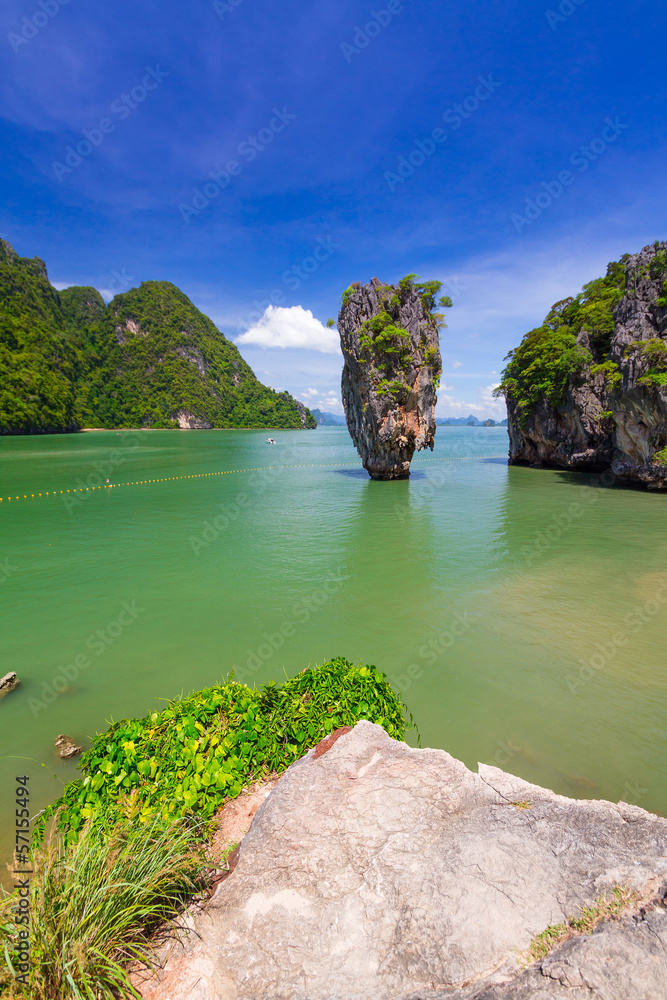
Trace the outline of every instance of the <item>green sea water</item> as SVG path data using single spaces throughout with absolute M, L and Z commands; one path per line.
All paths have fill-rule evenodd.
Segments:
M 601 483 L 598 477 L 506 466 L 507 436 L 504 428 L 439 427 L 435 452 L 416 456 L 410 481 L 372 483 L 362 469 L 345 427 L 275 433 L 276 446 L 266 444 L 266 431 L 104 432 L 0 440 L 0 612 L 2 617 L 0 673 L 17 670 L 22 686 L 0 701 L 0 854 L 10 854 L 15 775 L 29 774 L 34 812 L 59 795 L 64 782 L 77 775 L 76 763 L 57 760 L 53 745 L 57 734 L 68 733 L 84 745 L 112 719 L 143 715 L 166 699 L 218 682 L 235 666 L 238 677 L 254 685 L 283 678 L 336 655 L 375 664 L 389 675 L 418 722 L 423 746 L 442 747 L 474 768 L 478 760 L 494 764 L 568 796 L 630 801 L 667 814 L 666 725 L 667 497 Z

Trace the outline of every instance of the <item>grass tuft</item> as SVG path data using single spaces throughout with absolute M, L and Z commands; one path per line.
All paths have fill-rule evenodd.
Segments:
M 118 824 L 105 834 L 87 822 L 76 842 L 65 845 L 61 834 L 54 832 L 44 846 L 33 852 L 33 874 L 30 893 L 30 959 L 27 985 L 12 981 L 20 963 L 17 949 L 20 927 L 14 923 L 15 896 L 11 895 L 0 901 L 0 941 L 6 965 L 0 983 L 3 997 L 28 997 L 32 1000 L 124 1000 L 140 997 L 127 978 L 127 966 L 133 959 L 152 965 L 151 932 L 162 922 L 175 916 L 189 899 L 202 889 L 203 858 L 197 830 L 181 821 L 167 823 L 157 820 L 147 825 Z
M 639 893 L 626 886 L 614 885 L 611 898 L 605 895 L 596 900 L 591 907 L 583 907 L 581 917 L 569 917 L 565 923 L 550 925 L 543 931 L 534 937 L 528 949 L 527 958 L 529 962 L 537 961 L 545 957 L 551 949 L 572 935 L 590 934 L 598 924 L 605 920 L 616 918 L 639 899 Z

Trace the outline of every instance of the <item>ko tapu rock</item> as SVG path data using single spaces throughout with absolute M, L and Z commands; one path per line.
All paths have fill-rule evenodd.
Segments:
M 376 276 L 365 286 L 355 282 L 343 294 L 338 324 L 344 363 L 342 378 L 342 396 L 349 431 L 365 468 L 373 479 L 385 480 L 409 477 L 413 452 L 434 446 L 436 390 L 441 372 L 438 328 L 444 324 L 442 315 L 434 312 L 441 285 L 436 281 L 419 283 L 416 275 L 409 275 L 396 285 L 385 285 Z M 443 296 L 437 304 L 451 307 L 451 299 Z

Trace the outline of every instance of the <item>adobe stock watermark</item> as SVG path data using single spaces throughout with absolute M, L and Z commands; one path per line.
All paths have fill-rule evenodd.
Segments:
M 428 501 L 444 486 L 450 483 L 452 479 L 456 477 L 457 469 L 457 465 L 454 461 L 450 463 L 443 463 L 443 466 L 437 469 L 429 475 L 427 483 L 419 486 L 416 496 L 423 501 Z M 409 509 L 403 504 L 397 501 L 394 505 L 394 514 L 397 521 L 402 524 L 408 519 L 411 519 L 412 515 Z
M 579 487 L 579 492 L 582 502 L 574 502 L 568 505 L 567 509 L 552 515 L 551 523 L 544 528 L 535 532 L 533 544 L 522 546 L 520 552 L 527 566 L 531 567 L 547 553 L 586 511 L 590 506 L 596 504 L 600 498 L 600 492 L 590 490 L 602 487 L 611 487 L 616 483 L 617 477 L 610 469 L 605 472 L 591 476 L 591 485 Z
M 457 640 L 464 636 L 471 627 L 479 618 L 466 611 L 462 613 L 456 611 L 448 626 L 440 631 L 437 636 L 421 646 L 418 651 L 418 658 L 430 666 L 435 665 L 443 654 L 453 647 Z M 424 673 L 423 667 L 420 663 L 414 662 L 409 664 L 404 673 L 397 675 L 390 675 L 389 679 L 393 688 L 400 694 L 405 694 L 412 686 L 414 682 L 421 679 Z
M 112 118 L 107 116 L 101 119 L 96 127 L 82 130 L 83 138 L 75 147 L 68 145 L 65 150 L 64 161 L 53 161 L 51 166 L 59 183 L 81 165 L 84 159 L 89 156 L 104 142 L 105 138 L 116 130 L 117 124 Z M 143 80 L 129 91 L 123 93 L 111 103 L 109 112 L 120 121 L 124 121 L 147 97 L 150 92 L 155 90 L 170 73 L 162 70 L 158 64 L 155 68 L 148 66 Z
M 319 588 L 314 589 L 311 593 L 295 602 L 290 611 L 290 617 L 283 622 L 274 633 L 265 632 L 262 638 L 265 640 L 254 649 L 247 648 L 245 665 L 233 665 L 235 679 L 247 684 L 261 668 L 273 657 L 274 653 L 281 649 L 285 642 L 296 634 L 298 627 L 307 624 L 314 615 L 336 595 L 340 592 L 345 583 L 347 566 L 343 563 L 327 575 Z
M 430 157 L 435 153 L 437 148 L 447 141 L 449 134 L 444 128 L 436 127 L 426 138 L 414 140 L 412 152 L 399 156 L 395 171 L 385 171 L 383 177 L 390 191 L 394 192 L 398 186 L 413 176 L 414 172 Z M 491 73 L 486 77 L 479 75 L 477 87 L 462 102 L 454 104 L 443 113 L 442 120 L 450 126 L 452 132 L 458 130 L 502 84 L 494 80 Z
M 18 32 L 9 32 L 7 38 L 15 53 L 17 53 L 43 30 L 58 13 L 62 7 L 68 4 L 71 0 L 38 0 L 37 5 L 40 9 L 34 12 L 30 17 L 24 16 L 21 22 L 21 27 Z
M 657 615 L 667 601 L 667 576 L 662 575 L 662 581 L 652 600 L 647 601 L 642 605 L 636 607 L 623 618 L 623 628 L 608 636 L 604 642 L 597 642 L 595 646 L 597 651 L 586 660 L 580 659 L 581 666 L 576 677 L 569 677 L 566 681 L 569 690 L 573 694 L 606 667 L 621 649 L 628 645 L 631 636 L 636 634 Z
M 221 21 L 224 21 L 226 15 L 233 12 L 236 8 L 242 4 L 245 0 L 213 0 L 213 7 Z
M 642 786 L 639 781 L 632 782 L 626 781 L 622 793 L 623 796 L 622 801 L 630 805 L 638 805 L 643 799 L 649 791 L 649 788 Z
M 34 717 L 54 703 L 83 672 L 91 667 L 94 661 L 87 652 L 78 652 L 69 664 L 60 665 L 56 673 L 49 683 L 43 682 L 40 699 L 29 697 L 28 704 Z M 124 601 L 117 616 L 102 629 L 90 634 L 85 641 L 85 648 L 91 651 L 95 658 L 101 657 L 134 622 L 145 610 L 137 606 L 136 599 L 130 602 Z
M 552 30 L 555 31 L 559 23 L 564 22 L 575 13 L 577 9 L 587 2 L 587 0 L 562 0 L 557 11 L 550 9 L 545 10 L 545 16 Z
M 230 185 L 232 178 L 241 175 L 244 166 L 237 160 L 229 159 L 224 168 L 209 172 L 210 180 L 204 184 L 201 189 L 197 187 L 193 189 L 193 197 L 190 204 L 180 203 L 178 207 L 185 223 L 189 224 L 193 216 L 197 216 L 203 211 Z M 256 135 L 247 136 L 237 147 L 237 154 L 244 159 L 246 163 L 250 163 L 273 142 L 277 135 L 284 131 L 297 116 L 283 107 L 282 110 L 274 107 L 272 116 L 267 125 L 258 131 Z
M 369 45 L 373 38 L 377 37 L 393 20 L 399 14 L 405 9 L 400 0 L 389 0 L 386 7 L 378 11 L 373 10 L 369 11 L 370 18 L 363 28 L 356 25 L 352 43 L 342 42 L 340 48 L 346 63 L 351 63 L 353 55 L 359 54 Z
M 11 564 L 11 563 L 8 557 L 0 561 L 0 585 L 5 583 L 13 575 L 18 571 L 18 567 Z
M 514 744 L 511 738 L 497 742 L 497 749 L 494 754 L 492 761 L 486 761 L 485 763 L 491 766 L 505 767 L 516 754 L 520 753 L 523 748 Z
M 105 485 L 112 474 L 137 452 L 143 442 L 139 435 L 133 434 L 121 448 L 110 449 L 108 455 L 104 458 L 91 463 L 92 470 L 84 480 L 80 476 L 77 480 L 77 494 L 68 491 L 62 495 L 62 502 L 70 515 L 74 510 L 79 509 L 90 496 Z
M 107 288 L 114 296 L 123 292 L 132 286 L 132 282 L 136 280 L 134 276 L 127 274 L 125 267 L 123 267 L 120 272 L 115 269 L 111 272 L 110 281 Z
M 219 504 L 215 516 L 203 522 L 199 534 L 190 534 L 188 541 L 195 556 L 199 556 L 202 551 L 208 548 L 218 540 L 229 528 L 234 526 L 242 515 L 251 508 L 255 500 L 263 495 L 283 474 L 287 465 L 302 453 L 292 446 L 288 446 L 280 450 L 281 465 L 272 466 L 250 475 L 244 488 L 237 493 L 233 501 Z
M 341 248 L 341 244 L 336 241 L 329 235 L 323 238 L 319 237 L 309 255 L 304 258 L 298 263 L 292 264 L 282 275 L 282 284 L 291 291 L 295 291 L 317 271 L 322 264 L 330 259 L 336 251 Z M 237 333 L 243 333 L 260 321 L 269 305 L 282 306 L 288 300 L 284 291 L 279 287 L 275 287 L 269 294 L 268 298 L 261 300 L 253 300 L 253 308 L 237 326 Z
M 576 180 L 576 176 L 569 170 L 559 171 L 557 180 L 542 181 L 540 185 L 541 189 L 534 197 L 525 199 L 524 214 L 514 213 L 510 217 L 517 234 L 538 219 Z M 591 140 L 588 145 L 582 145 L 569 156 L 570 165 L 578 168 L 578 173 L 584 173 L 618 138 L 631 125 L 623 123 L 617 115 L 614 119 L 607 117 L 600 135 Z

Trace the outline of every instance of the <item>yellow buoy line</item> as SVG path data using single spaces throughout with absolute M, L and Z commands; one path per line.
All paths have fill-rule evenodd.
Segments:
M 268 471 L 276 469 L 297 468 L 343 467 L 360 466 L 361 462 L 353 462 L 343 463 L 316 463 L 272 466 L 243 469 L 237 469 L 212 472 L 115 483 L 109 483 L 99 486 L 83 487 L 61 490 L 55 490 L 14 496 L 0 497 L 0 503 L 6 503 L 38 498 L 63 496 L 134 486 L 210 477 L 242 473 Z M 425 462 L 435 462 L 477 459 L 502 458 L 507 456 L 459 456 L 440 458 L 421 459 Z

